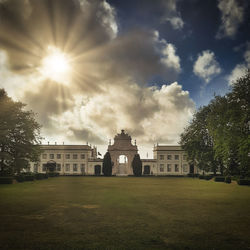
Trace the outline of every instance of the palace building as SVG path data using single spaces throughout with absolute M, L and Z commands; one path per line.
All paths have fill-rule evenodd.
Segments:
M 52 164 L 55 166 L 55 170 L 61 175 L 102 175 L 102 165 L 103 159 L 98 157 L 97 148 L 89 145 L 51 145 L 41 145 L 42 151 L 40 158 L 40 162 L 34 163 L 30 163 L 30 170 L 33 172 L 45 173 L 47 170 L 47 166 Z M 157 145 L 153 147 L 153 159 L 141 159 L 142 163 L 142 175 L 186 175 L 189 173 L 197 173 L 197 167 L 188 163 L 185 151 L 179 146 Z M 136 141 L 132 145 L 132 140 L 130 136 L 122 130 L 121 133 L 115 136 L 113 145 L 110 141 L 107 149 L 110 154 L 113 166 L 112 171 L 112 175 L 121 176 L 133 175 L 132 162 L 134 157 L 138 152 Z

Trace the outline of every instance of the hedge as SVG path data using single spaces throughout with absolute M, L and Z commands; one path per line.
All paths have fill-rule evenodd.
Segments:
M 20 175 L 16 175 L 15 178 L 17 182 L 24 182 L 25 180 L 25 176 L 22 174 L 18 174 Z
M 250 179 L 240 179 L 237 181 L 238 185 L 250 185 Z
M 12 184 L 13 182 L 13 177 L 0 177 L 0 184 Z
M 59 176 L 59 173 L 52 172 L 47 174 L 49 175 L 47 176 L 51 177 L 55 177 Z
M 212 175 L 208 175 L 203 178 L 206 180 L 210 180 L 214 177 Z
M 48 175 L 44 173 L 36 173 L 35 175 L 35 179 L 39 180 L 43 179 L 48 178 Z
M 224 182 L 225 181 L 225 177 L 223 176 L 216 176 L 214 179 L 215 182 Z
M 190 177 L 199 177 L 199 174 L 188 173 L 187 176 Z
M 231 183 L 231 177 L 227 176 L 227 178 L 226 176 L 224 182 L 227 183 Z
M 25 181 L 34 181 L 35 180 L 35 176 L 30 174 L 28 175 L 24 175 Z
M 204 175 L 200 175 L 199 178 L 200 179 L 205 179 L 205 176 Z

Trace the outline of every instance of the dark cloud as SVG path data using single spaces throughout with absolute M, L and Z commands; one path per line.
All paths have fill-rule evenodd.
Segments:
M 79 141 L 89 142 L 93 144 L 100 144 L 98 145 L 106 144 L 106 141 L 99 137 L 89 129 L 85 128 L 81 129 L 77 129 L 70 127 L 69 130 L 70 131 L 74 134 L 70 136 L 68 136 L 69 141 L 71 139 Z
M 57 116 L 70 109 L 74 106 L 74 100 L 69 87 L 62 85 L 52 81 L 47 80 L 39 84 L 36 89 L 31 89 L 24 92 L 23 101 L 28 104 L 28 108 L 32 107 L 35 113 L 36 112 L 38 117 L 38 121 L 46 127 L 52 126 L 50 118 L 53 116 Z

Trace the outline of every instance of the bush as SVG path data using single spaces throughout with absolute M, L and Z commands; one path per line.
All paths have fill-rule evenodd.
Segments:
M 13 182 L 13 177 L 9 177 L 11 176 L 7 177 L 0 177 L 0 184 L 12 184 Z
M 223 176 L 216 176 L 214 179 L 215 182 L 224 182 L 225 181 L 225 177 Z
M 34 181 L 35 180 L 35 176 L 30 174 L 26 175 L 24 175 L 25 182 L 26 181 Z
M 23 174 L 18 174 L 20 175 L 16 175 L 15 178 L 17 182 L 24 182 L 25 180 L 25 178 Z
M 36 173 L 35 175 L 35 179 L 39 180 L 43 179 L 48 178 L 47 174 L 41 173 Z
M 205 176 L 204 175 L 200 175 L 199 178 L 200 179 L 205 179 Z
M 214 177 L 212 175 L 208 175 L 203 177 L 205 178 L 203 179 L 208 180 L 210 180 Z
M 227 178 L 226 176 L 224 182 L 227 183 L 231 183 L 231 177 L 227 176 Z
M 250 180 L 248 179 L 240 179 L 237 181 L 238 185 L 250 185 Z
M 55 177 L 59 176 L 59 173 L 54 172 L 50 172 L 49 174 L 48 172 L 48 177 Z
M 199 174 L 189 173 L 186 175 L 189 177 L 199 177 Z

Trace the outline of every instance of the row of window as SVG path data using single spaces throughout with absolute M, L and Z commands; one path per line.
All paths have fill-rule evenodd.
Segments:
M 179 160 L 179 155 L 174 155 L 174 159 L 173 157 L 174 160 Z M 172 160 L 172 155 L 167 155 L 167 160 Z M 165 156 L 164 155 L 160 155 L 160 160 L 164 160 L 165 158 Z M 183 155 L 183 160 L 186 160 L 187 159 L 186 155 Z
M 42 159 L 48 159 L 49 156 L 49 159 L 60 159 L 62 158 L 62 154 L 48 154 L 44 153 L 46 154 L 42 154 Z M 71 159 L 71 154 L 65 154 L 65 159 Z M 72 159 L 78 159 L 78 154 L 73 154 L 72 157 Z M 80 159 L 85 159 L 85 154 L 81 154 L 80 157 Z
M 80 166 L 80 170 L 83 174 L 85 171 L 85 164 L 79 164 L 76 163 L 72 164 L 65 164 L 65 170 L 66 172 L 70 172 L 72 168 L 73 172 L 77 172 Z M 61 164 L 56 164 L 56 171 L 60 172 L 62 169 Z M 43 164 L 42 167 L 42 171 L 46 171 L 47 164 Z M 34 172 L 37 172 L 38 170 L 37 164 L 36 166 L 34 163 Z
M 171 172 L 175 171 L 173 172 L 178 172 L 180 171 L 179 164 L 173 164 L 173 167 L 172 164 L 167 164 L 167 172 Z M 187 164 L 183 164 L 182 168 L 183 170 L 183 172 L 188 172 L 188 168 Z M 160 164 L 160 172 L 165 172 L 164 169 L 164 164 Z

